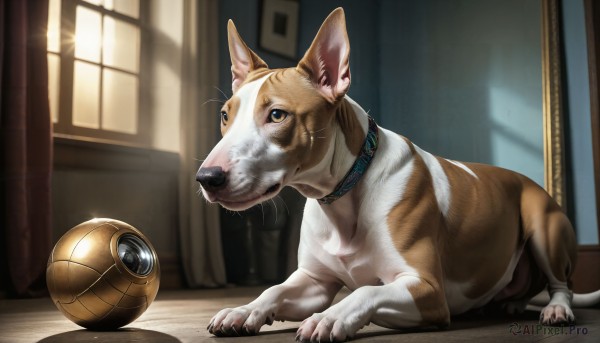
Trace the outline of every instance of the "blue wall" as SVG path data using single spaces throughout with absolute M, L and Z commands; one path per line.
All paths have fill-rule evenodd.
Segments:
M 382 124 L 408 137 L 419 146 L 435 154 L 458 160 L 488 163 L 508 168 L 523 173 L 543 186 L 543 152 L 540 23 L 540 4 L 538 0 L 407 1 L 383 0 L 381 4 L 381 108 L 385 109 Z

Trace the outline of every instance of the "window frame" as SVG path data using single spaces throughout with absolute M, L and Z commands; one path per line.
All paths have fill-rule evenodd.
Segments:
M 151 136 L 152 120 L 147 102 L 149 90 L 147 86 L 149 83 L 150 57 L 148 39 L 150 30 L 147 24 L 149 16 L 149 1 L 139 0 L 139 18 L 136 19 L 113 10 L 81 0 L 61 0 L 60 19 L 60 50 L 58 54 L 47 50 L 48 55 L 52 54 L 59 56 L 59 85 L 57 122 L 53 124 L 53 133 L 55 137 L 102 142 L 133 146 L 149 147 L 151 143 Z M 107 66 L 101 58 L 100 62 L 93 62 L 79 59 L 75 57 L 74 40 L 76 24 L 76 13 L 78 5 L 99 13 L 103 17 L 108 16 L 138 27 L 140 31 L 140 52 L 139 69 L 137 73 L 111 66 Z M 138 81 L 137 96 L 137 129 L 135 134 L 107 130 L 101 128 L 103 111 L 102 104 L 102 94 L 103 72 L 104 68 L 125 73 L 129 75 L 137 75 Z M 81 61 L 100 67 L 99 100 L 99 128 L 89 128 L 73 125 L 73 116 L 74 72 L 75 61 Z M 104 19 L 100 25 L 104 25 Z

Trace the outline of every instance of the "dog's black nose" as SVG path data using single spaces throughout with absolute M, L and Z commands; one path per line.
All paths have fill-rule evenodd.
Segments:
M 200 168 L 196 175 L 196 179 L 202 186 L 206 191 L 214 192 L 225 187 L 227 179 L 226 174 L 221 167 L 207 167 L 205 168 Z

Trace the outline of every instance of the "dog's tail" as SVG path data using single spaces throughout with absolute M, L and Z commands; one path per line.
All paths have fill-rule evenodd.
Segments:
M 573 307 L 576 308 L 591 307 L 600 305 L 600 290 L 592 292 L 579 294 L 580 293 L 573 293 L 572 304 Z M 537 306 L 545 306 L 550 302 L 550 297 L 546 289 L 538 294 L 529 301 L 529 304 Z

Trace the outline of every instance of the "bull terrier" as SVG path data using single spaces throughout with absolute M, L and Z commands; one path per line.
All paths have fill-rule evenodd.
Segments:
M 278 320 L 302 321 L 295 339 L 302 341 L 343 341 L 352 337 L 363 326 L 372 323 L 394 329 L 430 326 L 443 327 L 449 325 L 451 316 L 495 302 L 503 303 L 509 311 L 522 310 L 532 296 L 548 287 L 551 301 L 541 310 L 540 323 L 547 325 L 573 322 L 572 293 L 568 286 L 576 255 L 576 241 L 571 223 L 557 204 L 541 187 L 523 175 L 501 168 L 440 158 L 421 149 L 406 138 L 380 127 L 359 105 L 346 95 L 350 85 L 349 54 L 350 50 L 343 9 L 338 8 L 327 17 L 307 52 L 295 68 L 272 69 L 243 42 L 231 19 L 228 23 L 228 41 L 231 63 L 233 96 L 225 102 L 220 113 L 222 138 L 203 162 L 196 175 L 206 199 L 232 210 L 243 210 L 274 197 L 284 186 L 291 186 L 307 198 L 301 229 L 297 270 L 283 283 L 269 288 L 248 305 L 221 310 L 209 321 L 208 332 L 220 336 L 255 335 L 263 325 Z M 353 292 L 331 307 L 334 297 L 344 285 Z

